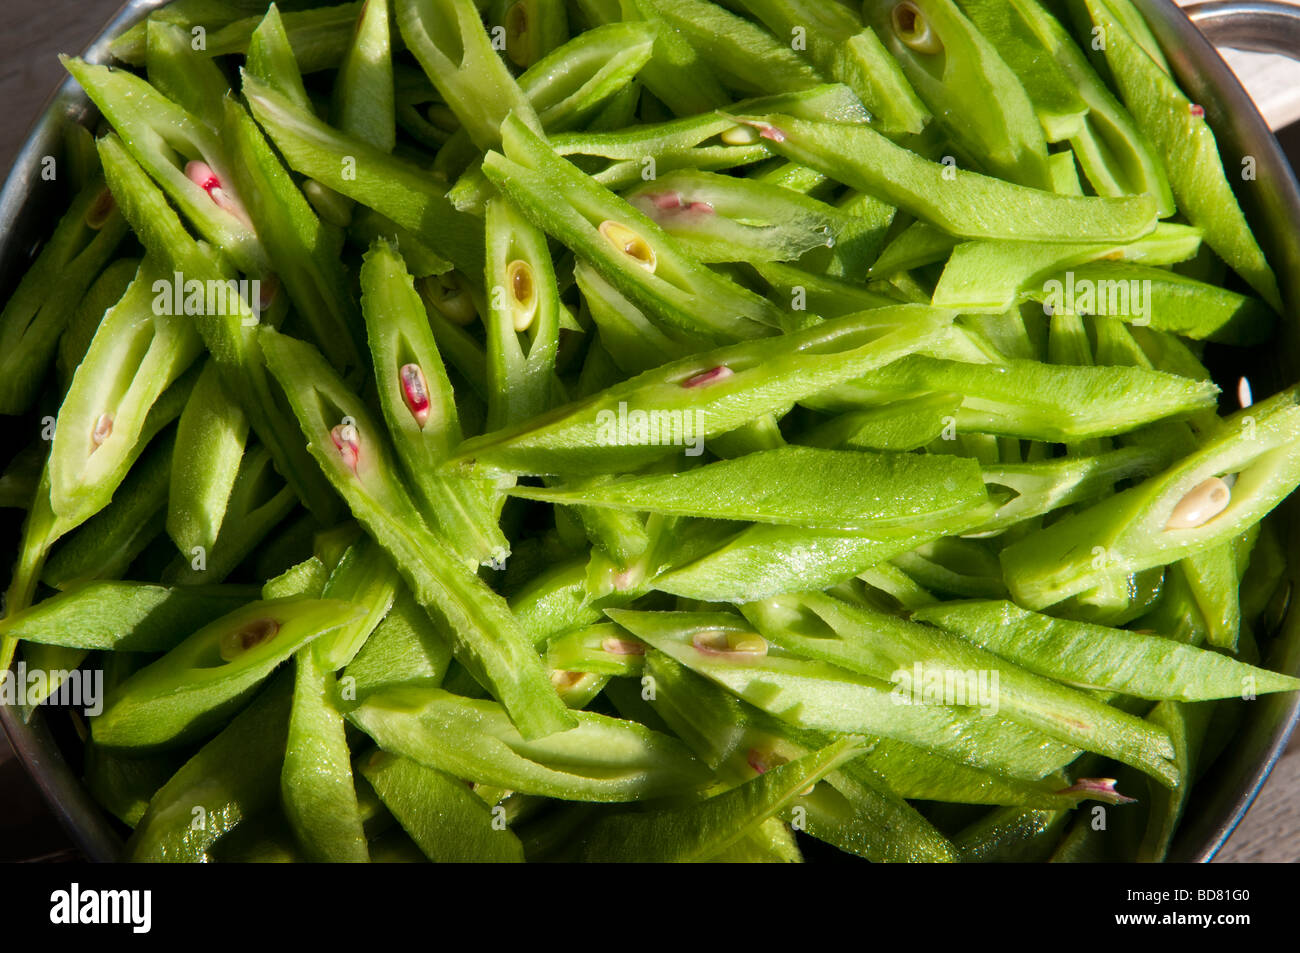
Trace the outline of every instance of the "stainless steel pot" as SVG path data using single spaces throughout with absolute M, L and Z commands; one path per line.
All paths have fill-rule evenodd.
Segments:
M 1204 107 L 1230 171 L 1245 156 L 1255 157 L 1256 180 L 1239 184 L 1239 199 L 1279 277 L 1289 309 L 1300 306 L 1300 186 L 1268 127 L 1212 44 L 1300 57 L 1300 8 L 1269 2 L 1212 2 L 1181 10 L 1169 0 L 1133 0 L 1145 16 L 1185 91 Z M 1269 695 L 1250 705 L 1239 734 L 1208 776 L 1197 784 L 1169 858 L 1176 861 L 1209 861 L 1222 846 L 1254 800 L 1300 717 L 1300 696 Z M 0 195 L 0 295 L 9 293 L 20 277 L 38 240 L 47 234 L 55 215 L 41 189 L 40 169 L 43 156 L 60 156 L 60 130 L 65 122 L 90 123 L 96 115 L 79 89 L 70 79 L 60 87 L 17 158 L 13 172 Z M 118 827 L 92 799 L 55 743 L 41 711 L 24 724 L 13 709 L 0 706 L 0 721 L 17 753 L 75 843 L 93 861 L 117 860 L 123 844 Z M 1300 379 L 1300 320 L 1285 320 L 1278 340 L 1255 355 L 1250 372 L 1257 393 L 1265 394 Z M 1268 665 L 1278 670 L 1300 675 L 1300 613 L 1288 612 L 1269 650 Z M 108 61 L 107 40 L 164 4 L 166 0 L 129 0 L 83 55 L 92 62 Z M 1300 500 L 1294 497 L 1273 516 L 1284 521 L 1292 585 L 1300 574 Z

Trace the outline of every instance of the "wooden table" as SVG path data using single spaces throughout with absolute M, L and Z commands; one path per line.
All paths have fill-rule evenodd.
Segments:
M 0 168 L 6 176 L 14 156 L 46 99 L 64 75 L 55 54 L 81 50 L 118 8 L 120 0 L 0 0 L 0 102 L 6 105 L 0 120 Z M 1274 771 L 1257 802 L 1219 858 L 1217 862 L 1300 862 L 1300 741 L 1299 737 Z M 1226 57 L 1275 129 L 1300 119 L 1300 66 L 1281 58 L 1230 51 Z M 44 830 L 49 851 L 59 835 L 50 828 L 49 820 L 27 812 L 17 819 L 0 803 L 0 842 L 8 838 L 11 822 L 20 821 L 22 831 Z M 14 765 L 4 763 L 13 756 L 0 735 L 0 796 L 9 798 L 12 787 L 24 783 Z

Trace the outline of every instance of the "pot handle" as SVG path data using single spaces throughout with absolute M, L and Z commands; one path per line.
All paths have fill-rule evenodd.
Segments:
M 1289 3 L 1266 0 L 1255 0 L 1220 2 L 1215 1 L 1185 6 L 1183 11 L 1215 47 L 1228 47 L 1255 52 L 1278 54 L 1300 61 L 1300 6 Z

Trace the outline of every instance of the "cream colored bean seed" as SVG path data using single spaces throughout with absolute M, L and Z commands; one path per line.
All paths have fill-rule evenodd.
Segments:
M 1204 525 L 1224 511 L 1231 501 L 1231 489 L 1227 482 L 1218 477 L 1212 477 L 1195 486 L 1175 507 L 1166 525 L 1166 530 L 1179 529 L 1193 529 Z
M 511 304 L 513 326 L 515 331 L 521 333 L 527 331 L 534 321 L 538 308 L 538 299 L 532 266 L 523 260 L 514 260 L 507 266 L 507 275 L 508 293 Z
M 657 266 L 657 255 L 644 238 L 631 229 L 619 223 L 607 220 L 599 226 L 600 233 L 616 248 L 650 273 L 654 273 Z
M 936 54 L 943 51 L 943 44 L 931 27 L 924 13 L 914 4 L 905 0 L 893 8 L 891 16 L 894 31 L 905 45 L 916 52 L 926 54 Z
M 692 643 L 697 650 L 709 655 L 731 655 L 762 656 L 767 654 L 768 642 L 756 633 L 719 630 L 705 630 L 695 634 Z
M 730 146 L 740 146 L 753 145 L 761 139 L 758 130 L 747 125 L 737 125 L 723 132 L 720 137 L 723 143 Z

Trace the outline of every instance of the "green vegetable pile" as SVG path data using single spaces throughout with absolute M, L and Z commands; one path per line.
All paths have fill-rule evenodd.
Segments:
M 104 674 L 102 709 L 80 720 L 87 787 L 131 831 L 125 855 L 138 860 L 800 861 L 803 849 L 887 861 L 1163 859 L 1195 782 L 1228 746 L 1254 697 L 1300 687 L 1262 664 L 1289 593 L 1279 529 L 1264 518 L 1300 484 L 1300 388 L 1224 402 L 1203 360 L 1270 339 L 1281 305 L 1277 283 L 1241 212 L 1202 109 L 1189 102 L 1130 0 L 525 0 L 387 0 L 334 4 L 177 0 L 114 40 L 115 67 L 64 60 L 104 118 L 99 137 L 74 126 L 63 163 L 78 193 L 0 317 L 0 410 L 41 431 L 0 477 L 2 502 L 27 512 L 0 633 L 4 667 Z

